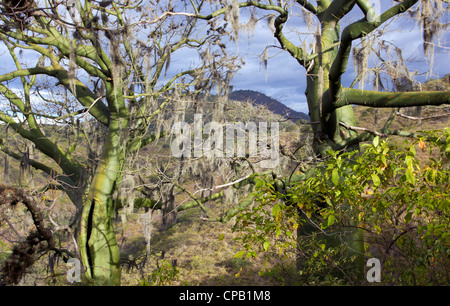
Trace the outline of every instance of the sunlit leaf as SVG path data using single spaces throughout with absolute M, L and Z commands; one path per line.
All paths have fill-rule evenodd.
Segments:
M 338 169 L 333 169 L 332 174 L 332 175 L 331 179 L 334 185 L 338 185 L 339 181 L 339 178 Z
M 263 244 L 264 251 L 267 252 L 270 246 L 270 242 L 266 240 Z
M 243 257 L 246 252 L 247 251 L 241 251 L 237 252 L 234 256 L 234 258 L 239 258 Z
M 327 226 L 331 226 L 332 225 L 335 223 L 335 219 L 336 220 L 334 215 L 330 215 L 327 220 Z
M 373 140 L 373 146 L 376 147 L 379 145 L 379 136 L 376 136 Z
M 376 174 L 374 173 L 371 175 L 373 183 L 375 187 L 379 186 L 381 181 L 380 180 L 379 176 Z
M 272 216 L 277 217 L 279 214 L 281 210 L 281 208 L 280 203 L 279 205 L 278 203 L 274 205 L 272 209 Z

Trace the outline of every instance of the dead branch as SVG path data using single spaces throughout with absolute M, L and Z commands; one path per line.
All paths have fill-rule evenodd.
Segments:
M 432 119 L 449 116 L 450 114 L 450 113 L 447 113 L 430 116 L 424 117 L 418 117 L 410 116 L 403 114 L 399 112 L 397 112 L 396 115 L 397 115 L 404 118 L 414 120 L 425 120 Z
M 0 185 L 0 205 L 9 205 L 13 207 L 19 203 L 23 203 L 31 214 L 36 230 L 31 231 L 28 236 L 14 247 L 12 253 L 5 261 L 1 270 L 1 285 L 12 284 L 17 284 L 25 274 L 27 269 L 38 259 L 33 255 L 43 253 L 54 248 L 55 245 L 52 232 L 49 228 L 45 227 L 43 215 L 40 208 L 36 202 L 28 193 L 23 190 Z
M 342 122 L 339 122 L 340 125 L 350 130 L 361 131 L 362 131 L 378 136 L 382 137 L 386 137 L 387 136 L 386 134 L 375 131 L 370 130 L 366 128 L 350 126 Z

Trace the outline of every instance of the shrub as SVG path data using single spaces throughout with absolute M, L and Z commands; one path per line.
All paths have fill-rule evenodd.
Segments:
M 382 265 L 382 280 L 384 284 L 403 285 L 449 284 L 450 232 L 449 228 L 450 208 L 450 174 L 448 161 L 450 157 L 450 129 L 427 133 L 403 146 L 395 146 L 377 137 L 369 144 L 363 144 L 359 152 L 329 152 L 330 157 L 318 165 L 308 174 L 306 179 L 288 184 L 282 191 L 271 177 L 262 176 L 257 179 L 254 192 L 255 202 L 251 210 L 241 213 L 238 217 L 234 228 L 241 233 L 244 250 L 236 255 L 253 257 L 262 252 L 273 252 L 283 255 L 281 259 L 293 259 L 286 254 L 296 253 L 299 283 L 318 284 L 364 284 L 367 278 L 363 277 L 365 258 L 377 257 Z

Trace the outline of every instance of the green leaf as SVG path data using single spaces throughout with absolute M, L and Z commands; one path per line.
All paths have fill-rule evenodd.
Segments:
M 266 240 L 263 244 L 264 251 L 267 252 L 270 246 L 270 242 Z
M 405 164 L 409 167 L 407 168 L 411 168 L 412 170 L 413 164 L 413 158 L 414 160 L 413 156 L 406 156 L 405 159 Z
M 416 155 L 416 151 L 414 145 L 411 145 L 409 149 L 409 150 L 412 154 L 414 157 Z
M 245 257 L 250 258 L 255 258 L 257 257 L 257 253 L 254 251 L 248 251 L 247 256 Z
M 279 237 L 281 233 L 281 229 L 280 228 L 276 228 L 276 237 L 278 238 Z
M 386 156 L 381 156 L 381 160 L 384 166 L 387 166 L 387 161 Z
M 376 174 L 374 173 L 371 175 L 373 183 L 375 187 L 379 186 L 381 181 L 380 180 L 379 176 Z
M 235 258 L 239 258 L 243 257 L 246 252 L 247 251 L 240 251 L 236 253 L 234 257 Z
M 263 186 L 265 185 L 265 181 L 263 179 L 257 178 L 254 180 L 256 181 L 255 185 L 255 189 L 259 189 Z
M 406 179 L 409 183 L 414 184 L 415 184 L 415 178 L 411 169 L 409 168 L 408 168 L 405 173 L 406 177 Z
M 373 140 L 373 146 L 376 147 L 379 145 L 379 136 L 376 136 Z
M 281 208 L 280 204 L 275 204 L 272 209 L 272 216 L 274 217 L 278 216 L 279 212 L 280 214 Z
M 330 215 L 327 220 L 327 226 L 331 226 L 332 225 L 335 223 L 335 219 L 336 220 L 334 215 Z
M 380 234 L 381 233 L 381 229 L 380 226 L 376 225 L 374 225 L 374 229 L 376 230 L 377 234 Z
M 338 185 L 339 181 L 339 178 L 338 169 L 334 169 L 333 168 L 332 173 L 331 179 L 334 185 Z

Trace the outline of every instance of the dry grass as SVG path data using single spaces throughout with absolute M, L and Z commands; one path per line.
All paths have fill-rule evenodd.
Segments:
M 141 279 L 146 277 L 156 270 L 156 263 L 165 260 L 173 264 L 176 262 L 176 267 L 179 272 L 170 285 L 179 285 L 271 285 L 270 278 L 259 276 L 259 273 L 263 267 L 263 261 L 259 259 L 234 258 L 234 255 L 243 247 L 235 239 L 238 235 L 232 232 L 232 223 L 225 224 L 201 220 L 202 212 L 198 207 L 181 213 L 178 218 L 178 222 L 166 231 L 157 230 L 159 216 L 154 216 L 155 228 L 151 243 L 151 255 L 145 267 L 140 271 L 136 269 L 128 271 L 123 270 L 123 285 L 137 285 Z M 128 237 L 122 247 L 123 255 L 130 251 L 130 247 L 134 249 L 134 254 L 145 254 L 145 243 L 142 238 L 137 227 L 132 228 L 127 226 Z

